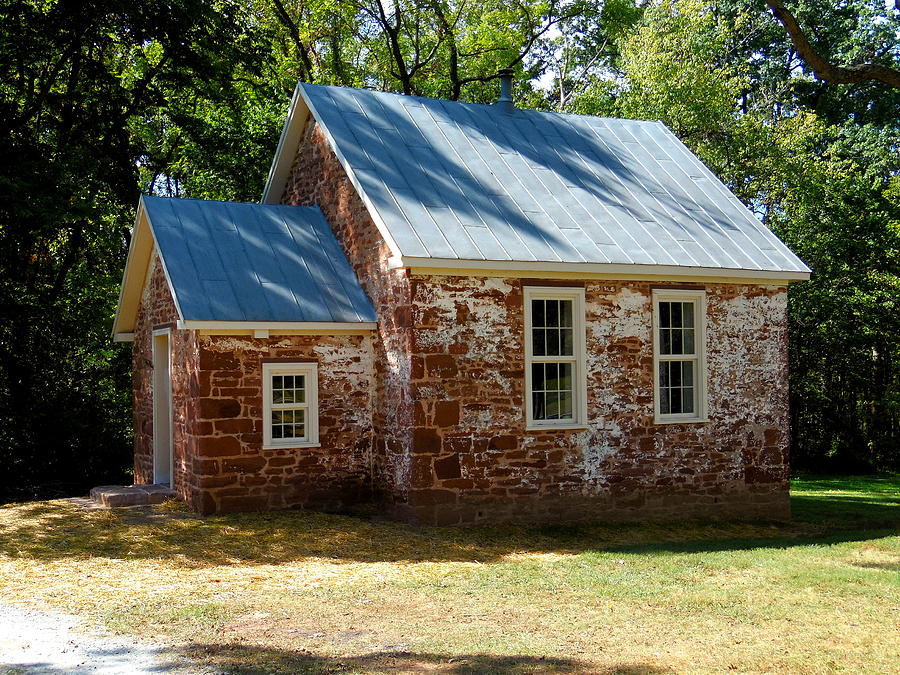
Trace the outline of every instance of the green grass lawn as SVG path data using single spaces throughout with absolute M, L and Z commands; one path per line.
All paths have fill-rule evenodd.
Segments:
M 175 651 L 227 673 L 635 673 L 708 672 L 889 673 L 900 669 L 900 478 L 809 478 L 794 481 L 792 523 L 692 523 L 473 528 L 412 528 L 398 524 L 298 511 L 201 518 L 174 506 L 141 510 L 89 511 L 64 500 L 0 507 L 0 600 L 72 611 L 112 630 L 164 641 Z

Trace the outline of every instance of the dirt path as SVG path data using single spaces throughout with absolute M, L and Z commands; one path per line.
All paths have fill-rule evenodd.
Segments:
M 0 603 L 0 675 L 47 673 L 51 674 L 62 673 L 78 675 L 107 673 L 143 675 L 181 670 L 187 665 L 182 659 L 172 659 L 172 653 L 164 645 L 137 642 L 133 639 L 80 632 L 85 629 L 78 618 L 69 615 L 23 608 Z

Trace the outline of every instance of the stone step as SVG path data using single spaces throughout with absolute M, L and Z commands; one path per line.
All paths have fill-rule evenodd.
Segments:
M 111 485 L 94 487 L 90 492 L 90 497 L 96 502 L 106 507 L 122 507 L 158 504 L 170 499 L 177 498 L 175 491 L 167 485 L 157 484 L 144 485 L 118 486 Z

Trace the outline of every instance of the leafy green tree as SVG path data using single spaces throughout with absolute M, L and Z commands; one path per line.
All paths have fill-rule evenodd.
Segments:
M 0 4 L 0 146 L 0 464 L 0 491 L 26 490 L 31 484 L 58 481 L 74 484 L 121 477 L 130 462 L 129 353 L 110 344 L 109 330 L 131 223 L 139 191 L 139 167 L 155 164 L 152 123 L 174 95 L 189 91 L 196 102 L 224 95 L 234 63 L 252 61 L 253 50 L 244 32 L 239 3 L 187 0 L 175 4 L 152 0 L 89 0 L 84 2 L 24 0 Z
M 900 214 L 894 190 L 900 167 L 900 135 L 894 120 L 882 120 L 880 125 L 862 124 L 842 107 L 828 103 L 838 95 L 785 66 L 773 56 L 786 48 L 780 32 L 770 30 L 771 17 L 751 10 L 722 12 L 698 0 L 680 0 L 648 6 L 641 23 L 623 41 L 619 63 L 624 80 L 614 104 L 624 116 L 664 120 L 814 270 L 812 280 L 791 286 L 789 297 L 790 316 L 791 396 L 796 467 L 859 469 L 897 467 L 900 441 L 900 365 L 900 244 L 896 224 Z M 869 96 L 853 90 L 864 113 L 871 115 Z M 819 85 L 825 88 L 813 97 L 809 92 Z M 769 51 L 759 42 L 765 34 Z

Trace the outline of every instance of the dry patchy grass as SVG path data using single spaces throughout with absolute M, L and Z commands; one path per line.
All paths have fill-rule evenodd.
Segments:
M 88 510 L 66 500 L 0 507 L 0 599 L 71 611 L 117 631 L 170 641 L 176 648 L 219 672 L 500 673 L 838 672 L 892 672 L 900 668 L 900 644 L 897 637 L 900 552 L 900 483 L 896 480 L 798 481 L 793 499 L 797 518 L 793 524 L 751 523 L 412 529 L 404 525 L 299 511 L 199 518 L 175 504 L 132 510 Z

